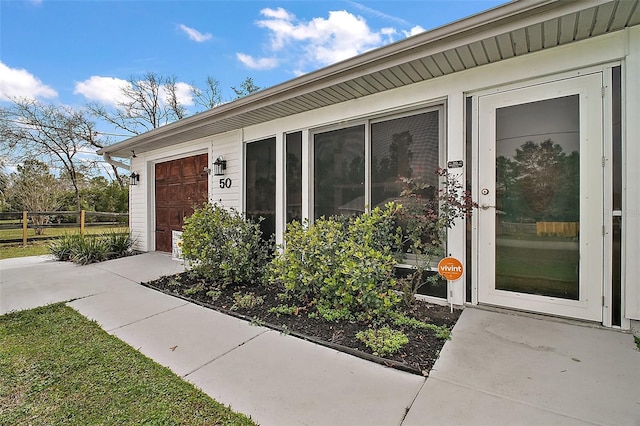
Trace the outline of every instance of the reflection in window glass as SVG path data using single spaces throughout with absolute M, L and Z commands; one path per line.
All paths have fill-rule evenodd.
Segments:
M 496 289 L 575 300 L 579 300 L 579 261 L 580 201 L 580 103 L 579 94 L 558 98 L 500 108 L 496 112 Z
M 315 134 L 314 139 L 314 218 L 327 217 L 339 215 L 363 214 L 365 205 L 365 178 L 364 143 L 365 129 L 364 124 L 338 130 Z
M 275 137 L 259 141 L 246 144 L 246 213 L 247 217 L 257 221 L 261 216 L 264 220 L 260 224 L 261 229 L 263 234 L 263 238 L 268 239 L 275 233 L 276 166 L 275 157 Z
M 286 219 L 287 223 L 294 221 L 301 222 L 302 218 L 302 132 L 294 132 L 286 135 Z
M 438 179 L 435 173 L 439 166 L 439 111 L 431 111 L 425 113 L 381 122 L 373 123 L 371 127 L 371 193 L 372 207 L 383 206 L 388 202 L 399 199 L 402 189 L 402 185 L 399 181 L 399 177 L 412 178 L 436 188 L 438 184 Z

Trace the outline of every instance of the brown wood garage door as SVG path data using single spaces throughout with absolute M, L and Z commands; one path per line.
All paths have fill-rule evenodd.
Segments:
M 194 206 L 207 201 L 208 193 L 208 175 L 205 169 L 208 165 L 208 154 L 204 154 L 155 164 L 155 197 L 156 209 L 155 240 L 157 251 L 171 252 L 172 246 L 172 230 L 181 231 L 184 223 L 184 217 L 192 214 Z

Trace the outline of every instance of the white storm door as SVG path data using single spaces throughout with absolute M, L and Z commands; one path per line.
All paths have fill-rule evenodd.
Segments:
M 603 257 L 603 153 L 602 74 L 597 73 L 478 97 L 478 202 L 478 302 L 553 315 L 597 321 L 602 321 Z

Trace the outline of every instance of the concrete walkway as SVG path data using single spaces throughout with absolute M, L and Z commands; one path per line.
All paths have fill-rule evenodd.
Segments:
M 588 424 L 640 425 L 640 355 L 630 334 L 570 323 L 470 308 L 465 309 L 428 379 L 391 369 L 235 319 L 136 284 L 182 271 L 182 265 L 164 254 L 150 253 L 84 267 L 52 261 L 45 257 L 0 260 L 0 314 L 55 302 L 73 300 L 68 304 L 87 317 L 96 321 L 106 330 L 195 385 L 220 402 L 250 416 L 262 425 L 563 425 Z

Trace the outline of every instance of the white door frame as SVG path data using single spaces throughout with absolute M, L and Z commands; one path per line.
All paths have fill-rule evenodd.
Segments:
M 520 87 L 478 96 L 477 103 L 476 125 L 478 141 L 476 148 L 478 162 L 477 175 L 478 201 L 480 205 L 495 206 L 495 108 L 578 94 L 580 95 L 580 168 L 581 172 L 580 219 L 580 297 L 578 301 L 553 297 L 519 293 L 495 289 L 495 209 L 479 210 L 478 215 L 476 262 L 477 268 L 478 302 L 536 312 L 602 322 L 603 315 L 602 302 L 603 288 L 604 240 L 602 229 L 604 222 L 604 190 L 602 161 L 604 144 L 603 137 L 602 72 L 598 72 L 577 77 L 533 85 L 524 85 Z M 481 192 L 481 188 L 489 188 L 490 192 L 484 196 Z

